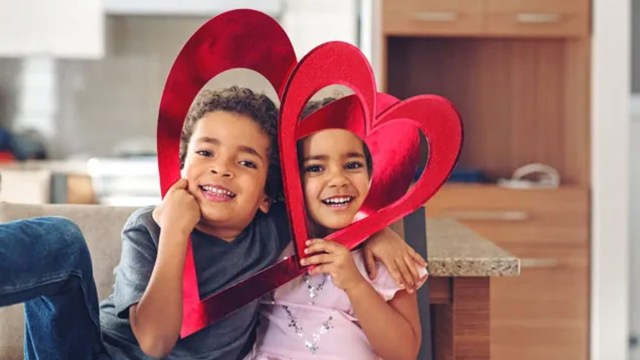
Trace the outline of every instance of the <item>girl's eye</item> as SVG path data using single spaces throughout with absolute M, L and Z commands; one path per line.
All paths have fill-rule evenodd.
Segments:
M 359 169 L 364 167 L 364 164 L 361 162 L 357 161 L 354 161 L 347 163 L 345 166 L 346 169 L 352 170 Z
M 240 161 L 240 165 L 246 167 L 254 169 L 257 169 L 257 167 L 256 163 L 246 160 L 242 160 L 244 161 Z
M 304 172 L 307 173 L 315 173 L 323 171 L 323 167 L 320 165 L 311 165 L 304 167 Z
M 213 156 L 213 152 L 208 150 L 199 150 L 195 152 L 197 154 L 204 157 L 209 157 Z

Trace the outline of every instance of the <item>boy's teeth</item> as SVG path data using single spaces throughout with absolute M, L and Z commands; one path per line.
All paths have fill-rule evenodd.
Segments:
M 235 197 L 235 194 L 227 190 L 224 190 L 216 187 L 210 186 L 204 186 L 202 187 L 205 191 L 213 193 L 227 196 L 231 197 Z

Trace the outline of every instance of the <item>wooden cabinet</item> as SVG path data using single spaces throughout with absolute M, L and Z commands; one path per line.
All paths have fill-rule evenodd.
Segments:
M 485 12 L 486 16 L 486 31 L 487 35 L 506 36 L 578 36 L 588 34 L 589 30 L 589 12 L 590 2 L 586 0 L 568 0 L 564 1 L 550 0 L 486 0 Z
M 383 0 L 382 69 L 382 90 L 402 99 L 421 94 L 438 94 L 452 101 L 462 118 L 465 136 L 458 167 L 482 170 L 488 181 L 511 176 L 515 169 L 529 163 L 540 162 L 551 166 L 559 172 L 563 186 L 555 190 L 509 190 L 493 185 L 462 185 L 448 184 L 427 203 L 427 216 L 453 217 L 522 259 L 522 275 L 518 277 L 491 279 L 491 358 L 495 360 L 529 359 L 562 360 L 588 360 L 589 311 L 590 127 L 590 65 L 591 42 L 589 34 L 590 2 L 584 0 Z M 427 158 L 426 145 L 421 156 Z
M 384 25 L 386 34 L 413 36 L 436 35 L 474 35 L 483 31 L 483 19 L 482 12 L 483 0 L 414 0 L 392 1 L 383 1 Z
M 576 187 L 565 187 L 555 190 L 513 190 L 485 185 L 447 185 L 428 202 L 426 208 L 427 218 L 448 217 L 456 219 L 521 258 L 521 277 L 492 279 L 491 290 L 491 351 L 492 359 L 504 360 L 517 359 L 575 360 L 588 358 L 589 265 L 588 228 L 589 219 L 587 191 Z
M 393 36 L 451 36 L 462 35 L 466 36 L 565 37 L 576 37 L 588 35 L 590 22 L 590 0 L 449 0 L 383 0 L 383 30 L 385 34 Z

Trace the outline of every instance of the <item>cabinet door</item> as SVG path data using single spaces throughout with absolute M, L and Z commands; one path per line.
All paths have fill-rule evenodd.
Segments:
M 383 30 L 386 35 L 397 36 L 453 35 L 466 35 L 470 36 L 481 35 L 483 29 L 482 0 L 383 0 Z
M 446 185 L 426 206 L 427 217 L 452 217 L 521 259 L 521 275 L 517 277 L 491 278 L 491 359 L 504 360 L 518 359 L 533 360 L 585 360 L 588 353 L 589 229 L 588 192 L 584 189 L 567 187 L 555 190 L 515 190 L 503 189 L 496 186 L 466 185 Z
M 590 0 L 486 0 L 485 12 L 486 16 L 486 28 L 489 35 L 539 36 L 562 37 L 575 37 L 589 35 L 590 11 Z

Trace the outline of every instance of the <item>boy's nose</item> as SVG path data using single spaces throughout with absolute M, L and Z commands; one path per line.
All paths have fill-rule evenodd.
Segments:
M 225 177 L 232 177 L 232 173 L 226 163 L 221 162 L 217 162 L 211 166 L 210 171 L 215 174 Z

